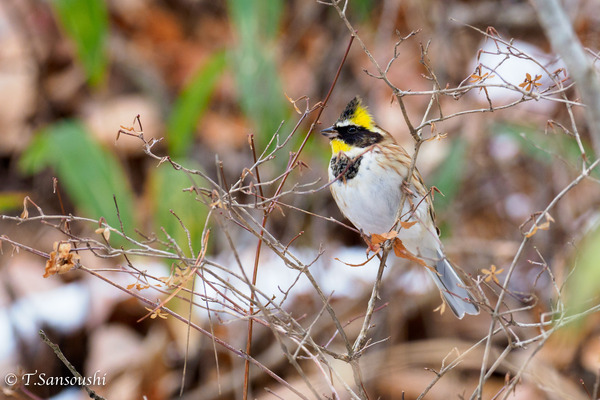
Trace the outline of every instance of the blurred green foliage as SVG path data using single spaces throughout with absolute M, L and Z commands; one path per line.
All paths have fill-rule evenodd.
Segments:
M 538 126 L 532 125 L 521 125 L 515 124 L 504 123 L 500 124 L 495 124 L 492 129 L 495 134 L 506 135 L 514 139 L 523 153 L 528 156 L 536 160 L 545 164 L 550 164 L 555 162 L 559 158 L 567 162 L 576 170 L 580 170 L 581 160 L 581 152 L 577 143 L 574 138 L 565 134 L 561 131 L 553 132 L 550 131 L 546 134 L 541 134 Z M 583 146 L 587 154 L 594 154 L 591 146 L 584 141 Z M 600 178 L 600 171 L 596 168 L 591 174 Z
M 283 120 L 289 117 L 291 108 L 285 98 L 275 61 L 276 37 L 281 21 L 284 2 L 279 0 L 260 1 L 256 2 L 244 0 L 228 0 L 228 8 L 233 27 L 236 31 L 239 39 L 237 47 L 231 51 L 229 64 L 235 75 L 242 110 L 249 120 L 253 122 L 258 143 L 260 149 L 264 148 Z
M 174 105 L 169 118 L 167 129 L 169 154 L 173 157 L 184 157 L 192 148 L 194 135 L 198 121 L 202 118 L 212 95 L 217 82 L 224 70 L 225 66 L 225 53 L 219 52 L 212 55 L 205 65 L 199 69 L 180 94 Z
M 372 17 L 372 12 L 375 8 L 375 0 L 355 0 L 351 2 L 349 6 L 353 12 L 352 15 L 356 15 L 359 21 L 366 21 L 371 15 Z
M 600 294 L 600 287 L 598 283 L 600 280 L 600 228 L 596 228 L 595 230 L 587 234 L 585 238 L 578 247 L 578 258 L 576 261 L 576 269 L 568 282 L 566 289 L 566 302 L 567 308 L 570 314 L 575 314 L 588 308 L 593 304 L 597 303 L 597 299 Z
M 467 143 L 464 139 L 459 137 L 451 141 L 451 146 L 447 156 L 435 173 L 430 177 L 429 181 L 431 185 L 437 187 L 443 195 L 434 192 L 435 205 L 435 209 L 439 211 L 445 210 L 449 205 L 453 203 L 460 190 L 464 171 L 465 171 Z
M 201 202 L 197 201 L 194 192 L 182 191 L 194 185 L 201 186 L 200 182 L 193 182 L 184 172 L 173 169 L 171 165 L 164 164 L 151 171 L 149 178 L 149 191 L 150 207 L 153 218 L 154 231 L 158 234 L 162 227 L 181 247 L 183 251 L 188 252 L 188 239 L 187 234 L 179 221 L 171 212 L 171 209 L 183 223 L 189 232 L 193 247 L 197 250 L 200 246 L 204 226 L 208 211 Z M 191 165 L 190 161 L 186 161 L 185 165 L 189 168 L 201 168 L 197 165 Z M 195 175 L 193 179 L 198 179 Z
M 66 33 L 75 43 L 78 56 L 83 65 L 89 83 L 93 86 L 101 84 L 104 80 L 107 64 L 107 59 L 105 49 L 105 42 L 108 31 L 108 13 L 104 0 L 51 0 L 51 4 L 59 22 Z
M 9 210 L 13 210 L 23 206 L 23 199 L 26 195 L 24 193 L 16 192 L 0 192 L 0 212 L 4 212 Z
M 19 161 L 19 167 L 24 173 L 31 174 L 37 173 L 48 166 L 55 171 L 60 187 L 64 188 L 76 207 L 88 216 L 95 218 L 104 217 L 111 226 L 118 228 L 119 223 L 113 197 L 116 197 L 125 232 L 130 233 L 134 231 L 133 194 L 127 180 L 126 175 L 118 159 L 94 140 L 82 124 L 76 121 L 66 120 L 49 126 L 38 132 L 31 142 Z
M 192 245 L 200 244 L 207 212 L 206 207 L 196 200 L 193 192 L 184 192 L 183 189 L 193 186 L 192 177 L 187 176 L 183 171 L 174 170 L 170 165 L 164 164 L 150 172 L 148 185 L 149 195 L 153 220 L 153 228 L 157 233 L 162 229 L 181 246 L 184 251 L 188 250 L 188 235 L 182 225 L 188 230 Z M 202 169 L 202 166 L 195 164 L 190 155 L 193 145 L 197 125 L 204 115 L 215 89 L 217 83 L 226 68 L 227 57 L 225 52 L 218 52 L 213 54 L 205 64 L 200 68 L 181 92 L 174 105 L 169 118 L 167 128 L 169 155 L 188 168 Z

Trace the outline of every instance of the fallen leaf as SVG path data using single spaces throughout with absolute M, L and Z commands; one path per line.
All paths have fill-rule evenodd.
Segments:
M 552 216 L 548 213 L 545 214 L 546 221 L 538 225 L 534 225 L 531 230 L 530 232 L 525 235 L 526 238 L 530 238 L 536 234 L 538 230 L 549 230 L 551 221 L 552 222 L 556 222 L 555 221 Z
M 486 281 L 484 282 L 489 282 L 493 280 L 496 284 L 500 284 L 500 283 L 497 276 L 502 273 L 505 269 L 497 269 L 496 265 L 491 265 L 490 269 L 482 269 L 481 271 L 485 276 L 484 280 Z
M 150 318 L 153 319 L 154 319 L 158 317 L 163 319 L 167 319 L 167 314 L 162 312 L 160 309 L 156 309 L 154 310 L 150 308 L 146 307 L 145 307 L 148 311 L 153 312 L 150 314 Z
M 23 201 L 23 208 L 24 208 L 22 213 L 20 214 L 20 218 L 25 219 L 27 219 L 29 215 L 28 212 L 27 205 L 27 201 L 28 197 L 25 197 Z
M 418 222 L 416 221 L 400 221 L 400 226 L 404 229 L 408 229 L 415 225 Z
M 439 310 L 440 315 L 443 315 L 445 312 L 447 307 L 446 306 L 446 302 L 443 300 L 441 304 L 432 311 L 434 312 L 438 312 Z
M 299 108 L 298 108 L 296 104 L 296 100 L 291 99 L 285 92 L 284 95 L 288 101 L 292 104 L 296 112 L 301 115 L 302 113 Z
M 401 240 L 396 238 L 393 245 L 394 252 L 397 257 L 404 258 L 416 262 L 421 265 L 431 270 L 435 273 L 437 273 L 437 271 L 426 263 L 424 260 L 416 256 L 406 249 Z
M 50 259 L 46 262 L 44 278 L 56 274 L 62 274 L 67 272 L 76 267 L 80 259 L 79 255 L 71 252 L 71 244 L 68 242 L 54 242 L 54 250 L 50 254 Z
M 110 236 L 110 230 L 107 228 L 97 228 L 94 233 L 101 234 L 108 243 Z
M 371 237 L 371 243 L 376 244 L 374 245 L 380 244 L 386 241 L 394 238 L 398 236 L 396 231 L 390 231 L 390 232 L 379 234 L 372 234 Z
M 365 265 L 374 258 L 377 254 L 378 253 L 376 253 L 371 256 L 367 258 L 364 262 L 357 264 L 353 264 L 340 260 L 342 259 L 336 258 L 334 259 L 350 267 L 361 267 Z

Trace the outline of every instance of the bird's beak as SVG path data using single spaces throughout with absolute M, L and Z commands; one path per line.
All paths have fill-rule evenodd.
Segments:
M 338 136 L 338 133 L 334 126 L 331 126 L 331 127 L 324 129 L 321 132 L 322 135 L 330 139 L 334 138 Z

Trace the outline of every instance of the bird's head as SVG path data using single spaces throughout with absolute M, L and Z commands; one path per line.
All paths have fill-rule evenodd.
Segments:
M 349 102 L 334 125 L 321 131 L 322 134 L 330 139 L 333 155 L 342 152 L 348 152 L 355 148 L 364 148 L 380 142 L 384 139 L 385 132 L 378 128 L 367 108 L 362 102 L 361 98 L 357 96 Z

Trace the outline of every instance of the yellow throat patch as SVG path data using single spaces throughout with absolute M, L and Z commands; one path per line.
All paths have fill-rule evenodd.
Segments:
M 330 143 L 331 145 L 333 155 L 334 154 L 336 154 L 340 152 L 347 152 L 351 150 L 352 148 L 351 146 L 339 139 L 332 139 Z

